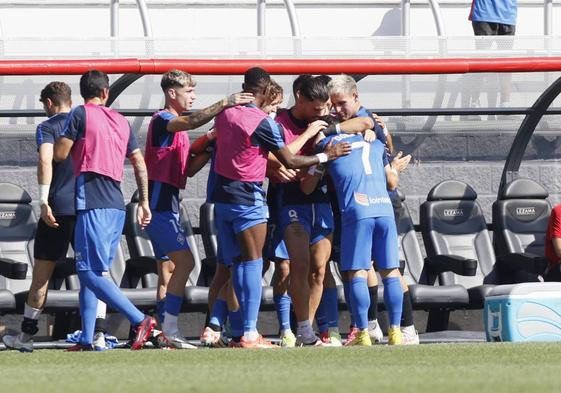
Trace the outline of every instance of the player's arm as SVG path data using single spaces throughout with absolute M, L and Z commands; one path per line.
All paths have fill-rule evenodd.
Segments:
M 211 156 L 211 152 L 204 151 L 200 153 L 195 155 L 191 155 L 188 161 L 187 170 L 187 176 L 192 177 L 200 171 L 207 163 Z
M 64 161 L 68 156 L 74 143 L 73 140 L 64 136 L 60 136 L 55 143 L 54 148 L 54 161 L 59 162 Z
M 557 257 L 561 259 L 561 238 L 552 238 L 553 248 Z
M 298 172 L 292 169 L 286 168 L 271 152 L 268 157 L 267 174 L 268 177 L 275 177 L 284 182 L 290 182 L 296 180 Z M 308 140 L 316 136 L 318 132 L 325 128 L 328 124 L 323 121 L 317 120 L 310 124 L 306 130 L 293 141 L 287 145 L 288 149 L 294 154 L 301 150 L 302 148 Z
M 560 210 L 554 209 L 551 214 L 550 221 L 549 225 L 552 230 L 551 237 L 552 235 L 552 243 L 554 251 L 559 260 L 561 260 L 561 215 L 555 214 Z
M 37 178 L 39 190 L 39 197 L 41 209 L 41 219 L 49 226 L 55 228 L 59 226 L 48 203 L 49 190 L 52 179 L 53 170 L 52 163 L 54 153 L 53 144 L 51 143 L 42 143 L 39 147 L 39 162 L 37 168 Z
M 70 112 L 65 123 L 61 136 L 57 139 L 54 145 L 54 161 L 59 162 L 64 161 L 69 155 L 75 140 L 77 140 L 81 134 L 83 136 L 85 120 L 85 110 L 83 106 L 78 106 Z
M 169 121 L 166 128 L 168 132 L 176 132 L 195 129 L 207 123 L 224 109 L 234 106 L 246 104 L 252 102 L 254 98 L 251 93 L 240 92 L 231 95 L 203 109 L 188 115 L 179 116 Z
M 151 220 L 151 212 L 149 207 L 148 194 L 148 177 L 147 168 L 142 154 L 139 148 L 135 148 L 128 156 L 133 168 L 138 191 L 139 203 L 137 213 L 137 218 L 139 225 L 143 228 L 149 224 Z
M 312 193 L 316 188 L 324 174 L 326 169 L 326 164 L 318 164 L 310 167 L 306 173 L 300 181 L 300 188 L 302 192 L 308 195 Z M 315 142 L 317 151 L 323 151 L 326 145 L 319 142 L 326 137 L 320 134 L 316 138 Z
M 396 189 L 399 182 L 399 175 L 407 166 L 411 159 L 411 155 L 403 156 L 403 152 L 399 152 L 394 158 L 390 164 L 388 163 L 384 165 L 386 176 L 387 184 L 387 188 L 392 191 Z
M 340 123 L 332 123 L 325 129 L 321 132 L 326 136 L 342 133 L 350 134 L 354 134 L 361 133 L 374 128 L 376 125 L 375 121 L 371 117 L 367 116 L 357 117 L 349 119 Z

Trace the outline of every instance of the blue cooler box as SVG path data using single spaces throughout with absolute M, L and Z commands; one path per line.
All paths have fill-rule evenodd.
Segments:
M 492 289 L 486 297 L 484 307 L 484 322 L 487 341 L 506 341 L 513 342 L 536 341 L 561 341 L 561 283 L 524 283 L 512 285 L 500 285 Z

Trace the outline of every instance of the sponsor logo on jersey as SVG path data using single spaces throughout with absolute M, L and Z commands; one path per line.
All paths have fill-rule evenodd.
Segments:
M 288 211 L 288 215 L 290 219 L 290 222 L 298 222 L 299 220 L 298 215 L 296 210 L 291 209 L 291 210 Z
M 444 211 L 443 212 L 445 217 L 453 217 L 464 216 L 464 210 L 462 209 L 444 209 Z
M 516 214 L 522 216 L 536 215 L 535 207 L 520 207 L 516 208 Z
M 0 212 L 0 219 L 15 219 L 16 215 L 15 212 Z
M 364 206 L 369 206 L 369 199 L 367 194 L 365 194 L 354 192 L 354 198 L 356 202 L 357 203 Z

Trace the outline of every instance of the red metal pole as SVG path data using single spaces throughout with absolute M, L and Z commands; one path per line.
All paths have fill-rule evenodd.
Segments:
M 347 73 L 352 74 L 450 74 L 488 72 L 512 72 L 561 71 L 561 57 L 534 57 L 532 58 L 458 58 L 436 59 L 134 59 L 84 59 L 62 60 L 0 60 L 0 75 L 78 75 L 92 69 L 98 69 L 110 74 L 136 73 L 147 74 L 160 74 L 174 68 L 181 69 L 193 74 L 204 75 L 242 75 L 249 67 L 260 66 L 272 74 L 300 74 L 304 73 L 327 74 Z

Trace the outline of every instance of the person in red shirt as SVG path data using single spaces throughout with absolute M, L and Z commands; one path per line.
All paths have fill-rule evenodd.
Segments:
M 561 281 L 561 272 L 560 268 L 561 260 L 561 204 L 557 204 L 552 210 L 548 223 L 545 241 L 545 255 L 548 261 L 548 266 L 544 275 L 545 281 Z

